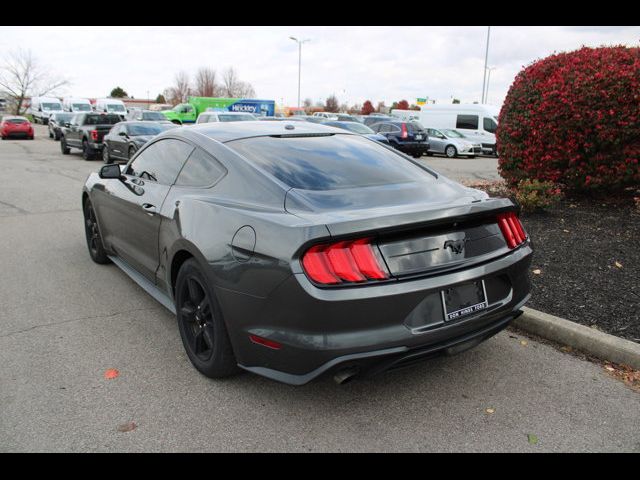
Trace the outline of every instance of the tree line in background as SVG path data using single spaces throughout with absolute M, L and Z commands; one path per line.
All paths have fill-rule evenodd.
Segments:
M 367 100 L 362 104 L 357 103 L 350 106 L 345 103 L 340 104 L 336 96 L 331 94 L 324 102 L 319 101 L 314 104 L 310 98 L 305 99 L 301 108 L 303 108 L 307 114 L 312 114 L 315 112 L 322 111 L 334 113 L 341 112 L 352 114 L 368 115 L 372 113 L 389 113 L 392 109 L 409 110 L 414 110 L 419 111 L 420 107 L 410 103 L 406 100 L 395 101 L 389 108 L 384 101 L 378 101 L 376 108 L 371 101 Z
M 201 67 L 197 71 L 192 81 L 187 72 L 183 71 L 178 72 L 175 76 L 173 85 L 165 89 L 163 93 L 159 95 L 157 100 L 161 99 L 165 102 L 174 105 L 186 102 L 189 96 L 215 97 L 232 98 L 250 98 L 255 97 L 255 90 L 251 84 L 240 79 L 235 69 L 232 67 L 227 68 L 220 75 L 215 69 L 208 67 Z

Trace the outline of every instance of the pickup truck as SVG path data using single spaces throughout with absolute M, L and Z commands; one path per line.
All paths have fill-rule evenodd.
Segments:
M 65 123 L 61 130 L 60 144 L 62 154 L 69 154 L 71 148 L 82 149 L 82 155 L 85 160 L 91 160 L 97 156 L 101 151 L 103 147 L 103 137 L 110 131 L 113 126 L 121 121 L 120 115 L 115 114 L 93 113 L 76 114 L 70 121 Z

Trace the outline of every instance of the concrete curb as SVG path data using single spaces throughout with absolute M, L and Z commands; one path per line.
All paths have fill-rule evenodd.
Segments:
M 565 319 L 541 312 L 527 307 L 523 307 L 523 314 L 512 323 L 513 326 L 546 339 L 571 347 L 601 359 L 610 361 L 615 363 L 627 365 L 635 369 L 640 369 L 640 344 L 611 335 L 576 323 Z

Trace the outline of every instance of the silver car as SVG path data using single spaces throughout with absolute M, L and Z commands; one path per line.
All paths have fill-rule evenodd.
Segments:
M 454 158 L 460 156 L 468 156 L 473 157 L 482 154 L 482 144 L 471 141 L 458 131 L 451 129 L 443 129 L 427 128 L 427 132 L 429 137 L 430 148 L 428 152 L 429 155 L 436 153 L 444 154 L 449 158 Z

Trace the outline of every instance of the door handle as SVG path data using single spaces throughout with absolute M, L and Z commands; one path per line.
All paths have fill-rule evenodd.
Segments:
M 150 215 L 154 215 L 158 212 L 156 212 L 156 207 L 153 205 L 148 203 L 144 203 L 143 205 L 142 203 L 142 207 L 145 212 Z

